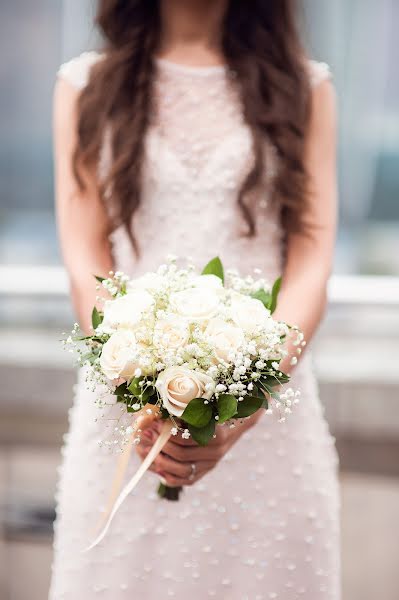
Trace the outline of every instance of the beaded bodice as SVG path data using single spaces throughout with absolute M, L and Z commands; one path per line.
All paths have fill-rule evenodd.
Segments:
M 121 227 L 111 235 L 117 267 L 129 273 L 139 274 L 157 266 L 169 253 L 191 259 L 199 265 L 219 254 L 226 264 L 250 272 L 255 267 L 260 267 L 267 276 L 274 277 L 281 269 L 281 231 L 278 208 L 269 203 L 270 189 L 277 164 L 272 148 L 265 139 L 266 168 L 254 210 L 257 226 L 257 236 L 246 237 L 247 226 L 237 203 L 238 193 L 252 162 L 252 144 L 250 132 L 243 118 L 239 94 L 233 73 L 223 66 L 193 67 L 179 65 L 158 58 L 153 112 L 146 140 L 141 203 L 134 217 L 132 226 L 141 250 L 140 258 L 134 255 L 126 232 Z M 86 83 L 90 66 L 102 56 L 93 52 L 82 55 L 61 68 L 61 74 L 80 87 Z M 315 84 L 328 75 L 327 65 L 309 61 L 310 80 Z M 99 176 L 104 176 L 109 164 L 109 148 L 104 147 Z
M 233 135 L 243 131 L 244 125 L 239 99 L 232 73 L 222 66 L 192 68 L 174 64 L 162 59 L 157 59 L 158 75 L 155 81 L 155 103 L 153 118 L 153 128 L 172 152 L 192 182 L 201 183 L 202 172 L 212 161 L 214 153 L 218 151 L 222 142 L 229 144 Z

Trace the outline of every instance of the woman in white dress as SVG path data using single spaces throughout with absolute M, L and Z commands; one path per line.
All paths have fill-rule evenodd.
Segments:
M 116 268 L 137 276 L 163 262 L 167 253 L 191 258 L 199 267 L 218 254 L 226 265 L 248 273 L 256 267 L 271 279 L 283 272 L 283 286 L 276 317 L 300 326 L 310 341 L 323 312 L 334 241 L 336 203 L 334 94 L 326 65 L 306 60 L 296 34 L 291 3 L 286 0 L 243 2 L 236 0 L 101 0 L 97 19 L 107 44 L 101 53 L 88 52 L 61 67 L 55 93 L 55 152 L 57 209 L 62 252 L 70 276 L 72 297 L 82 328 L 90 330 L 90 312 L 97 294 L 92 274 L 106 274 Z M 81 373 L 70 418 L 70 433 L 66 436 L 58 491 L 51 600 L 202 599 L 257 600 L 339 600 L 339 507 L 334 444 L 322 414 L 308 351 L 293 370 L 293 385 L 302 389 L 302 402 L 285 424 L 263 412 L 233 430 L 222 426 L 209 448 L 201 448 L 189 441 L 173 438 L 115 517 L 107 537 L 90 552 L 81 552 L 93 538 L 93 529 L 105 508 L 117 457 L 98 446 L 108 419 L 98 418 L 98 409 Z M 155 489 L 161 474 L 169 484 L 185 486 L 179 502 L 158 499 Z M 158 432 L 155 426 L 130 462 L 128 475 L 132 475 Z

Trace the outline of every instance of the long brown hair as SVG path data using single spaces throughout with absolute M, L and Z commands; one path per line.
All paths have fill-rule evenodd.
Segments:
M 286 229 L 303 228 L 302 214 L 307 195 L 307 177 L 303 157 L 310 102 L 309 79 L 301 46 L 295 24 L 293 0 L 230 0 L 223 24 L 222 47 L 226 63 L 235 74 L 240 90 L 244 118 L 251 131 L 253 140 L 254 160 L 238 194 L 237 200 L 251 236 L 256 233 L 256 222 L 247 196 L 260 183 L 265 167 L 264 140 L 268 139 L 277 153 L 278 168 L 273 187 L 273 195 L 280 203 Z M 112 163 L 106 179 L 99 186 L 100 195 L 110 194 L 115 220 L 112 226 L 125 225 L 136 251 L 139 250 L 132 229 L 132 216 L 139 205 L 145 136 L 152 110 L 152 87 L 155 71 L 154 59 L 160 34 L 159 0 L 99 0 L 96 21 L 105 39 L 104 57 L 92 68 L 89 82 L 80 95 L 78 103 L 78 139 L 74 157 L 75 176 L 80 187 L 85 188 L 80 167 L 94 169 L 98 163 L 106 129 L 109 125 L 112 143 Z

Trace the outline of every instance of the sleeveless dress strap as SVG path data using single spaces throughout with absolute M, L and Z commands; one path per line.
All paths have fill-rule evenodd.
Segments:
M 85 87 L 89 81 L 90 71 L 93 65 L 97 63 L 102 57 L 101 53 L 94 51 L 87 51 L 69 61 L 62 64 L 58 71 L 57 76 L 65 80 L 77 89 L 81 89 Z

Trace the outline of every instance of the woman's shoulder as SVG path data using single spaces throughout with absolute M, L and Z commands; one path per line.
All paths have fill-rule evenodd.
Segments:
M 89 81 L 90 71 L 93 65 L 99 62 L 104 57 L 104 53 L 93 51 L 87 51 L 72 59 L 62 64 L 59 69 L 57 75 L 61 79 L 65 80 L 77 89 L 81 89 L 85 87 Z
M 319 62 L 312 59 L 307 59 L 307 65 L 310 81 L 311 86 L 315 87 L 324 81 L 332 78 L 331 70 L 328 64 L 324 62 Z

